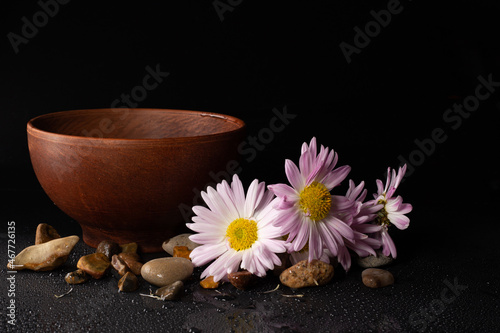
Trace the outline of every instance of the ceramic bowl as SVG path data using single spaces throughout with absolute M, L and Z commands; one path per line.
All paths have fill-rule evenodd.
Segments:
M 197 202 L 193 198 L 210 183 L 215 183 L 214 178 L 227 178 L 238 166 L 238 144 L 244 140 L 245 123 L 234 117 L 220 114 L 195 111 L 156 109 L 90 109 L 59 112 L 42 115 L 32 119 L 27 123 L 28 146 L 33 169 L 44 191 L 59 208 L 81 225 L 84 242 L 95 248 L 102 240 L 110 240 L 120 243 L 137 242 L 143 252 L 159 252 L 163 241 L 185 230 L 185 223 L 189 221 L 190 208 Z

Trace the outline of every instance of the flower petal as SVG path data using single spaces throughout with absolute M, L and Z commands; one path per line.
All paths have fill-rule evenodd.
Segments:
M 304 188 L 304 180 L 300 173 L 299 169 L 297 167 L 292 161 L 287 159 L 285 162 L 285 171 L 287 178 L 289 182 L 296 191 L 299 192 Z
M 395 213 L 389 213 L 387 216 L 387 217 L 393 225 L 395 225 L 398 229 L 403 230 L 407 228 L 408 228 L 410 221 L 408 217 L 404 215 Z
M 277 197 L 287 197 L 291 200 L 298 200 L 299 196 L 295 189 L 285 184 L 275 184 L 267 186 L 269 187 L 267 188 L 274 193 Z
M 397 255 L 397 253 L 395 245 L 387 230 L 384 229 L 381 233 L 383 246 L 383 254 L 386 256 L 393 255 L 391 256 L 395 259 Z
M 330 190 L 339 185 L 347 176 L 351 170 L 351 167 L 347 165 L 338 168 L 334 170 L 324 177 L 321 182 Z

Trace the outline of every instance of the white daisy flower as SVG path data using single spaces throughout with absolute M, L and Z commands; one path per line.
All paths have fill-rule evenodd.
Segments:
M 190 236 L 191 240 L 201 245 L 191 252 L 190 257 L 195 266 L 202 266 L 213 261 L 204 271 L 200 277 L 214 276 L 214 281 L 218 281 L 230 273 L 243 269 L 258 276 L 264 276 L 268 270 L 273 269 L 275 265 L 282 265 L 276 253 L 286 252 L 285 243 L 281 238 L 283 234 L 280 228 L 272 225 L 276 212 L 273 208 L 273 193 L 265 189 L 265 183 L 254 180 L 249 187 L 246 197 L 242 184 L 237 175 L 234 175 L 231 185 L 224 181 L 218 184 L 216 188 L 208 187 L 206 192 L 201 193 L 203 199 L 209 208 L 194 205 L 193 210 L 196 215 L 192 219 L 193 223 L 188 223 L 187 226 L 198 234 Z

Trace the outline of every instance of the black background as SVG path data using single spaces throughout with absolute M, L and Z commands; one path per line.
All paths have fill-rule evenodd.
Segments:
M 344 42 L 354 45 L 355 27 L 364 30 L 366 23 L 374 20 L 371 12 L 386 9 L 389 1 L 343 3 L 326 1 L 307 4 L 242 2 L 221 14 L 223 21 L 212 3 L 187 1 L 163 4 L 96 4 L 72 2 L 59 6 L 58 12 L 25 44 L 19 44 L 17 55 L 7 37 L 8 33 L 22 35 L 23 16 L 31 22 L 41 6 L 33 1 L 9 4 L 2 10 L 4 29 L 2 44 L 2 137 L 1 166 L 4 177 L 2 188 L 37 188 L 27 152 L 25 127 L 28 120 L 39 114 L 73 109 L 110 107 L 113 101 L 142 83 L 146 65 L 171 74 L 140 103 L 137 107 L 174 108 L 219 112 L 242 118 L 248 125 L 248 134 L 256 137 L 261 129 L 269 126 L 273 108 L 286 109 L 297 117 L 264 148 L 241 175 L 248 179 L 258 178 L 270 182 L 283 181 L 283 162 L 285 158 L 298 159 L 301 143 L 316 135 L 320 143 L 336 150 L 340 156 L 340 164 L 350 164 L 353 169 L 351 177 L 357 181 L 364 180 L 373 185 L 376 178 L 381 178 L 388 166 L 398 167 L 400 154 L 406 158 L 417 148 L 414 141 L 430 138 L 433 128 L 442 127 L 448 138 L 416 168 L 406 192 L 438 196 L 443 191 L 457 195 L 466 192 L 464 185 L 477 196 L 489 196 L 498 189 L 498 172 L 492 160 L 498 140 L 498 93 L 491 96 L 454 131 L 443 119 L 445 111 L 474 92 L 479 76 L 492 76 L 498 83 L 499 51 L 496 33 L 500 31 L 496 16 L 499 8 L 495 3 L 459 1 L 449 6 L 406 1 L 400 3 L 399 10 L 359 54 L 353 54 L 351 63 L 347 62 L 339 45 Z
M 33 23 L 42 7 L 33 1 L 8 4 L 2 12 L 5 28 L 2 41 L 2 120 L 0 164 L 2 177 L 1 188 L 41 190 L 30 165 L 26 139 L 26 121 L 37 115 L 64 110 L 107 107 L 142 83 L 147 66 L 171 73 L 136 106 L 211 111 L 239 117 L 248 124 L 248 135 L 258 138 L 262 129 L 268 128 L 275 108 L 296 116 L 287 126 L 255 151 L 242 156 L 243 170 L 239 175 L 248 182 L 255 178 L 271 183 L 286 181 L 283 168 L 285 157 L 298 162 L 301 144 L 312 137 L 340 153 L 339 165 L 349 164 L 353 168 L 349 178 L 366 182 L 369 191 L 375 191 L 375 179 L 383 179 L 387 166 L 398 167 L 404 158 L 412 163 L 401 194 L 419 210 L 424 210 L 429 201 L 445 203 L 465 209 L 493 203 L 499 194 L 500 180 L 496 159 L 500 104 L 497 92 L 481 103 L 478 109 L 459 123 L 443 120 L 446 111 L 475 93 L 479 75 L 499 83 L 500 53 L 496 35 L 500 25 L 496 18 L 499 8 L 495 3 L 462 1 L 440 6 L 417 1 L 402 1 L 386 26 L 347 61 L 340 46 L 342 42 L 355 46 L 356 27 L 362 30 L 374 19 L 372 11 L 386 10 L 391 1 L 343 3 L 322 1 L 308 4 L 233 2 L 233 6 L 216 8 L 215 3 L 186 1 L 164 4 L 83 3 L 73 2 L 59 5 L 55 14 L 40 25 L 36 34 L 19 45 L 17 54 L 8 35 L 22 36 L 25 20 Z M 429 141 L 435 128 L 442 128 L 447 139 L 424 154 L 414 141 Z M 416 225 L 425 227 L 425 220 Z
M 490 241 L 499 230 L 496 213 L 500 184 L 498 158 L 500 100 L 498 90 L 457 126 L 443 118 L 447 110 L 474 93 L 480 76 L 500 83 L 499 6 L 495 1 L 455 1 L 448 4 L 407 0 L 400 3 L 400 10 L 348 63 L 339 44 L 343 42 L 355 45 L 356 26 L 364 30 L 367 23 L 374 20 L 372 13 L 385 9 L 390 1 L 352 1 L 276 2 L 234 1 L 231 10 L 216 9 L 211 1 L 171 1 L 154 3 L 92 2 L 73 1 L 62 5 L 16 53 L 8 37 L 9 33 L 21 35 L 25 16 L 30 23 L 42 7 L 34 1 L 3 3 L 1 13 L 2 30 L 0 84 L 1 116 L 0 187 L 7 199 L 1 213 L 5 221 L 18 219 L 11 206 L 29 207 L 30 203 L 22 200 L 22 193 L 34 193 L 48 203 L 31 168 L 26 140 L 26 121 L 38 115 L 63 110 L 110 107 L 113 101 L 142 83 L 148 66 L 170 73 L 156 89 L 150 91 L 138 107 L 165 108 L 210 111 L 236 116 L 248 124 L 248 135 L 258 137 L 263 128 L 268 128 L 275 108 L 296 116 L 248 162 L 244 155 L 241 176 L 248 184 L 254 177 L 269 183 L 285 182 L 284 158 L 298 161 L 301 144 L 315 136 L 319 142 L 339 152 L 339 165 L 349 164 L 353 169 L 349 177 L 358 182 L 364 179 L 370 192 L 375 191 L 375 178 L 383 179 L 387 166 L 396 167 L 413 156 L 413 169 L 398 192 L 414 206 L 410 228 L 403 232 L 394 232 L 398 247 L 408 255 L 426 246 L 453 257 L 456 246 L 466 253 L 481 255 L 494 245 Z M 418 153 L 417 141 L 428 141 L 434 128 L 442 128 L 447 138 L 426 153 Z M 26 221 L 34 228 L 41 220 Z M 344 183 L 335 195 L 347 190 Z

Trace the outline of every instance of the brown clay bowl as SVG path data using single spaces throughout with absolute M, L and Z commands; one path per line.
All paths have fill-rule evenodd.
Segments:
M 185 229 L 187 210 L 191 208 L 195 194 L 212 181 L 213 175 L 229 174 L 238 161 L 237 145 L 244 139 L 244 122 L 231 116 L 197 111 L 150 109 L 94 109 L 90 110 L 77 110 L 45 114 L 30 120 L 27 125 L 29 151 L 34 171 L 42 187 L 51 200 L 63 211 L 81 225 L 84 242 L 95 248 L 102 240 L 111 240 L 122 244 L 136 241 L 143 252 L 160 252 L 162 242 Z

